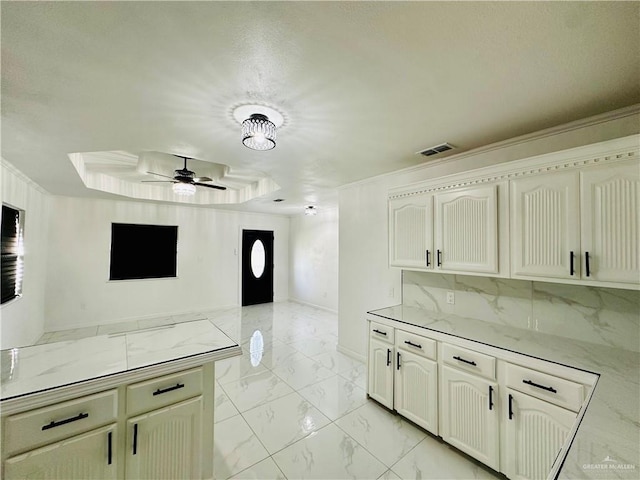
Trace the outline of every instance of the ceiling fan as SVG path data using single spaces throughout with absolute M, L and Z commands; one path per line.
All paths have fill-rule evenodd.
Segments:
M 176 157 L 184 159 L 184 168 L 175 170 L 175 176 L 171 177 L 166 175 L 156 173 L 148 171 L 147 173 L 149 174 L 167 178 L 171 180 L 143 180 L 142 183 L 159 183 L 164 182 L 176 184 L 182 184 L 198 186 L 221 190 L 226 190 L 226 187 L 222 186 L 203 183 L 201 182 L 210 182 L 213 180 L 208 177 L 196 177 L 194 172 L 187 168 L 187 161 L 191 158 L 174 155 Z

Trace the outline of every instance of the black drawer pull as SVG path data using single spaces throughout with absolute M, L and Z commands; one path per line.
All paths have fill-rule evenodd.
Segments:
M 552 387 L 550 387 L 538 384 L 530 380 L 523 380 L 523 384 L 527 384 L 537 388 L 554 393 L 557 393 L 557 390 Z
M 470 365 L 475 366 L 476 366 L 476 362 L 474 361 L 467 360 L 458 356 L 453 356 L 453 359 L 457 360 Z
M 87 413 L 81 413 L 77 415 L 77 416 L 66 419 L 59 421 L 51 421 L 49 424 L 42 427 L 42 431 L 43 431 L 63 425 L 70 423 L 87 418 L 88 418 L 89 414 Z
M 153 391 L 153 396 L 159 395 L 162 394 L 176 390 L 185 387 L 185 385 L 179 383 L 175 385 L 174 386 L 163 389 L 159 389 L 154 392 Z
M 405 341 L 404 343 L 413 347 L 417 348 L 422 349 L 422 346 L 419 344 L 415 344 L 410 341 Z
M 385 332 L 381 331 L 377 329 L 374 329 L 373 332 L 386 336 L 388 334 Z

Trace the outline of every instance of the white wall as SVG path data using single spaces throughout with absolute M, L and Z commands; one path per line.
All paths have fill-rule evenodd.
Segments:
M 390 188 L 513 160 L 579 146 L 634 134 L 640 132 L 640 115 L 637 107 L 607 115 L 599 116 L 498 144 L 479 151 L 462 154 L 446 161 L 427 163 L 419 167 L 400 171 L 343 187 L 339 191 L 339 344 L 338 348 L 345 353 L 365 359 L 366 350 L 366 326 L 364 315 L 366 311 L 401 303 L 401 269 L 388 267 L 387 218 L 387 193 Z
M 124 201 L 61 197 L 53 197 L 45 306 L 47 331 L 109 323 L 148 316 L 197 311 L 240 304 L 240 251 L 242 229 L 274 230 L 274 301 L 287 300 L 289 291 L 289 218 L 284 216 L 252 214 L 195 207 Z M 179 225 L 178 278 L 108 282 L 111 226 L 111 222 Z
M 306 216 L 302 214 L 290 218 L 290 263 L 291 267 L 289 296 L 292 300 L 337 312 L 338 308 L 338 208 L 318 208 L 317 216 Z
M 23 175 L 9 163 L 3 160 L 0 170 L 2 202 L 24 211 L 24 271 L 22 296 L 0 306 L 0 349 L 32 344 L 42 335 L 44 327 L 45 281 L 49 217 L 51 196 L 47 192 Z

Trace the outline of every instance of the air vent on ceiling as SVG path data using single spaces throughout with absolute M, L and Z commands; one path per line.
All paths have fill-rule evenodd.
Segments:
M 455 148 L 454 146 L 448 143 L 444 143 L 431 147 L 419 152 L 422 155 L 427 156 L 431 156 L 439 154 Z

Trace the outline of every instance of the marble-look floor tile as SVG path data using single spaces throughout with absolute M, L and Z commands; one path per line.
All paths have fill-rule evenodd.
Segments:
M 216 424 L 214 431 L 214 475 L 217 480 L 224 480 L 263 460 L 269 456 L 267 452 L 241 416 L 238 415 Z
M 353 369 L 348 371 L 342 372 L 339 375 L 349 380 L 354 383 L 362 389 L 366 390 L 367 384 L 367 372 L 365 364 L 360 364 L 359 366 Z
M 216 380 L 221 384 L 223 384 L 239 380 L 247 376 L 266 371 L 266 368 L 259 363 L 255 357 L 244 354 L 243 355 L 216 362 L 215 367 L 215 372 Z
M 215 390 L 214 419 L 215 423 L 217 423 L 239 414 L 239 412 L 230 400 L 224 391 L 218 383 L 216 383 Z
M 265 350 L 262 355 L 261 360 L 261 364 L 270 369 L 273 369 L 288 362 L 296 362 L 308 357 L 290 346 L 280 342 L 279 344 Z
M 288 479 L 319 479 L 323 480 L 356 479 L 370 480 L 378 478 L 387 468 L 352 438 L 333 424 L 330 424 L 312 435 L 289 446 L 277 453 L 272 457 Z
M 364 364 L 336 350 L 331 350 L 312 357 L 313 360 L 318 362 L 335 373 L 339 373 L 351 370 Z
M 378 480 L 401 480 L 401 477 L 400 477 L 395 473 L 391 470 L 387 470 L 384 474 L 379 477 Z
M 133 321 L 122 322 L 102 325 L 98 326 L 97 333 L 98 335 L 102 335 L 115 334 L 138 330 L 139 328 L 137 321 L 133 320 Z
M 221 387 L 238 410 L 242 412 L 276 399 L 293 392 L 292 388 L 280 378 L 269 371 L 265 371 L 260 373 L 249 376 L 237 381 L 226 384 Z
M 321 413 L 299 394 L 294 392 L 278 399 L 259 406 L 243 413 L 244 418 L 268 451 L 272 454 L 297 441 L 308 436 L 329 423 L 331 421 Z
M 332 371 L 324 367 L 319 363 L 307 358 L 290 358 L 289 361 L 282 363 L 271 370 L 279 377 L 292 387 L 297 390 L 314 383 L 334 375 Z
M 337 420 L 336 424 L 387 466 L 390 467 L 405 455 L 425 437 L 426 433 L 404 420 L 400 416 L 392 414 L 374 402 L 370 400 L 367 404 Z
M 270 457 L 256 464 L 231 477 L 232 480 L 286 480 L 286 478 L 276 464 Z
M 64 330 L 52 332 L 47 342 L 48 343 L 60 342 L 64 341 L 75 340 L 96 336 L 98 328 L 97 326 L 91 326 L 93 327 L 88 327 L 73 329 Z
M 433 437 L 428 436 L 393 466 L 392 470 L 405 480 L 423 480 L 432 479 L 436 480 L 453 479 L 499 479 L 503 477 L 487 468 L 478 464 L 453 448 Z
M 330 350 L 335 350 L 337 343 L 337 339 L 331 335 L 324 335 L 326 336 L 308 338 L 290 343 L 289 345 L 307 356 L 312 357 L 326 352 Z
M 335 420 L 367 403 L 366 393 L 365 390 L 343 377 L 336 375 L 325 380 L 301 389 L 299 393 L 331 420 Z

